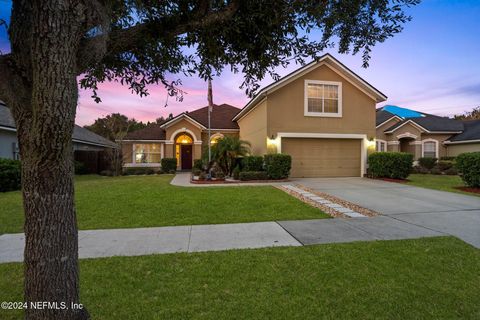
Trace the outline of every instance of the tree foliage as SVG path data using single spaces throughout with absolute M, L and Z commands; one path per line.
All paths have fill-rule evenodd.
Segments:
M 472 111 L 468 111 L 462 114 L 456 115 L 455 114 L 454 119 L 459 120 L 480 120 L 480 106 L 473 108 L 473 110 Z
M 236 158 L 244 156 L 250 153 L 250 143 L 246 141 L 242 140 L 241 141 L 238 137 L 226 136 L 224 138 L 218 139 L 216 143 L 211 146 L 211 150 L 212 162 L 216 163 L 222 170 L 225 174 L 230 176 L 236 164 Z M 203 153 L 204 157 L 208 157 L 208 151 Z M 208 162 L 208 159 L 205 159 L 205 162 Z

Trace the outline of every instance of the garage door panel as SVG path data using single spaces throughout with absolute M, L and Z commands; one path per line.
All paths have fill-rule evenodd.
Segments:
M 361 141 L 350 139 L 320 139 L 298 138 L 282 138 L 282 152 L 292 155 L 292 166 L 291 177 L 327 177 L 350 176 L 359 176 L 361 168 Z

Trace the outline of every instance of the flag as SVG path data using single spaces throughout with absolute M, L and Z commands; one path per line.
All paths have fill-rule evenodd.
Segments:
M 213 102 L 212 87 L 211 79 L 209 79 L 208 82 L 208 107 L 209 107 L 208 111 L 210 112 L 214 111 L 212 110 L 213 106 Z

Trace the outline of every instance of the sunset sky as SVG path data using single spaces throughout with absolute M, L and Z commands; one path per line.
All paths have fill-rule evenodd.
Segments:
M 414 19 L 405 25 L 404 31 L 374 48 L 369 68 L 365 69 L 361 67 L 361 56 L 341 55 L 334 50 L 328 51 L 355 72 L 388 96 L 387 102 L 377 105 L 391 104 L 414 109 L 424 112 L 447 116 L 467 111 L 480 104 L 480 1 L 447 1 L 426 0 L 409 11 Z M 151 121 L 160 116 L 165 116 L 171 113 L 175 115 L 183 111 L 195 109 L 207 104 L 206 83 L 195 77 L 187 78 L 171 74 L 170 80 L 182 79 L 183 84 L 182 88 L 187 92 L 182 103 L 170 98 L 168 106 L 164 107 L 167 97 L 164 89 L 159 86 L 150 86 L 150 96 L 141 98 L 131 93 L 128 88 L 116 83 L 106 83 L 100 86 L 99 94 L 102 100 L 98 105 L 90 98 L 91 92 L 81 91 L 76 121 L 80 125 L 90 124 L 97 118 L 113 112 L 119 112 L 142 121 Z M 243 75 L 226 72 L 213 80 L 214 103 L 228 103 L 242 108 L 249 100 L 240 87 Z M 9 51 L 9 43 L 4 25 L 0 27 L 0 49 L 3 53 Z M 11 2 L 7 0 L 0 0 L 0 18 L 9 20 Z M 299 67 L 291 64 L 288 68 L 276 70 L 280 75 L 284 75 Z M 262 86 L 271 83 L 273 79 L 267 78 L 261 82 Z M 311 35 L 318 38 L 318 34 Z

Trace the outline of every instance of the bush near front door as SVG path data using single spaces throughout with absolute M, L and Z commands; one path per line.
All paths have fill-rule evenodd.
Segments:
M 162 159 L 161 160 L 161 168 L 164 173 L 173 173 L 176 171 L 177 165 L 177 159 L 175 158 L 164 158 Z
M 471 153 L 464 153 L 457 156 L 456 161 L 456 166 L 458 170 L 461 174 L 462 180 L 470 187 L 480 187 L 480 152 L 473 152 Z
M 410 173 L 412 169 L 413 159 L 413 155 L 409 153 L 395 152 L 377 152 L 372 154 L 368 158 L 368 175 L 373 178 L 383 178 L 402 179 L 406 179 Z

